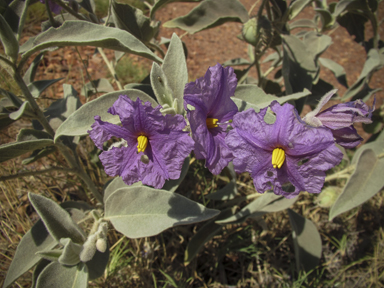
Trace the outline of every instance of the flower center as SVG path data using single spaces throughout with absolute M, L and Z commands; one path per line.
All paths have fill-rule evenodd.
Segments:
M 285 151 L 283 149 L 279 148 L 275 148 L 272 153 L 272 162 L 273 168 L 281 168 L 285 160 Z
M 207 118 L 206 120 L 206 124 L 208 128 L 208 129 L 218 127 L 218 125 L 216 124 L 218 121 L 218 119 L 212 118 Z
M 138 146 L 137 144 L 138 152 L 138 153 L 143 152 L 144 152 L 148 144 L 148 138 L 146 136 L 142 135 L 140 135 L 140 137 L 139 135 L 137 139 L 138 141 Z

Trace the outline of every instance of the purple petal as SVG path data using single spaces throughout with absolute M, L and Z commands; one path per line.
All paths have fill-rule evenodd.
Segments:
M 108 140 L 115 136 L 115 137 L 127 139 L 132 137 L 133 135 L 130 134 L 129 131 L 117 125 L 102 121 L 99 115 L 94 117 L 95 121 L 93 125 L 91 126 L 92 130 L 87 131 L 95 144 L 100 150 L 103 150 L 103 143 Z
M 332 130 L 333 135 L 337 143 L 345 148 L 350 149 L 355 147 L 360 144 L 363 139 L 358 134 L 356 130 L 352 125 L 348 127 L 336 130 Z

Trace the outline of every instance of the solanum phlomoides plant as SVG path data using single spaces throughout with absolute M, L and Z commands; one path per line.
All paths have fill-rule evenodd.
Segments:
M 176 34 L 166 41 L 168 48 L 165 54 L 156 38 L 161 24 L 155 20 L 156 10 L 174 1 L 156 1 L 150 5 L 148 18 L 136 7 L 111 1 L 107 18 L 97 19 L 93 1 L 48 1 L 46 5 L 49 21 L 42 24 L 42 32 L 20 46 L 19 42 L 30 1 L 15 0 L 0 12 L 0 35 L 5 54 L 0 55 L 0 63 L 20 87 L 21 96 L 1 88 L 1 129 L 22 118 L 32 120 L 34 129 L 21 129 L 15 142 L 0 145 L 1 162 L 32 152 L 22 163 L 27 165 L 52 153 L 61 153 L 68 165 L 0 177 L 2 181 L 14 178 L 47 173 L 57 170 L 78 175 L 90 193 L 89 203 L 68 201 L 60 205 L 42 196 L 30 193 L 28 198 L 41 219 L 22 237 L 2 287 L 8 287 L 22 274 L 35 266 L 32 287 L 87 287 L 87 282 L 103 275 L 109 256 L 108 229 L 113 228 L 130 238 L 153 236 L 171 227 L 209 220 L 189 242 L 185 255 L 186 264 L 190 263 L 202 247 L 227 224 L 241 223 L 247 219 L 260 219 L 264 214 L 286 210 L 294 204 L 300 192 L 321 193 L 325 182 L 343 177 L 349 180 L 337 196 L 331 188 L 319 200 L 320 205 L 331 207 L 330 219 L 361 204 L 377 193 L 384 185 L 380 172 L 384 164 L 383 155 L 384 133 L 359 148 L 343 170 L 326 177 L 326 171 L 337 166 L 345 155 L 344 148 L 355 148 L 362 140 L 353 125 L 357 122 L 374 125 L 372 133 L 379 133 L 383 120 L 374 115 L 375 103 L 369 106 L 364 103 L 376 90 L 369 87 L 371 75 L 383 66 L 383 49 L 378 38 L 377 1 L 345 0 L 328 5 L 325 1 L 296 0 L 291 2 L 263 0 L 255 16 L 236 0 L 204 0 L 187 15 L 164 23 L 163 27 L 178 27 L 191 34 L 231 21 L 243 22 L 242 38 L 248 46 L 249 60 L 238 58 L 229 60 L 222 65 L 213 63 L 204 76 L 189 83 L 184 44 Z M 36 70 L 46 51 L 59 47 L 84 45 L 97 47 L 120 90 L 114 91 L 106 78 L 86 83 L 83 93 L 109 92 L 83 105 L 72 86 L 64 84 L 64 96 L 44 111 L 35 101 L 46 88 L 62 79 L 35 80 Z M 334 61 L 319 56 L 331 45 L 331 37 L 323 33 L 340 25 L 345 26 L 352 35 L 360 35 L 364 30 L 363 20 L 359 28 L 348 26 L 348 18 L 354 12 L 370 20 L 374 33 L 373 39 L 364 42 L 367 52 L 367 60 L 357 81 L 349 87 L 344 69 Z M 229 183 L 221 189 L 207 196 L 212 202 L 206 207 L 175 192 L 187 173 L 192 156 L 201 160 L 213 175 L 229 173 Z M 316 227 L 312 222 L 289 209 L 298 271 L 316 268 L 321 255 L 321 239 Z M 88 135 L 102 152 L 99 157 L 107 175 L 115 177 L 100 191 L 82 167 L 76 149 L 80 138 Z M 149 83 L 134 83 L 123 86 L 115 74 L 115 67 L 124 52 L 153 60 Z M 341 98 L 343 102 L 324 110 L 323 106 L 337 93 L 330 84 L 319 78 L 321 65 L 331 70 L 339 82 L 349 88 Z M 256 190 L 254 194 L 241 196 L 237 189 L 236 173 L 250 172 Z M 315 19 L 294 19 L 309 4 L 315 5 Z M 275 69 L 281 72 L 284 90 L 280 82 L 266 78 Z M 270 50 L 275 51 L 263 60 L 272 64 L 267 71 L 261 71 L 260 60 Z M 105 57 L 104 48 L 115 50 L 116 61 L 111 62 Z M 312 105 L 313 110 L 301 119 L 299 115 L 304 104 Z M 255 65 L 258 79 L 250 78 L 249 71 Z M 234 70 L 228 65 L 246 66 L 245 70 Z M 221 210 L 214 209 L 214 202 L 222 201 Z M 26 71 L 25 67 L 32 55 L 36 55 Z M 112 137 L 120 140 L 113 143 L 109 141 Z M 235 205 L 243 207 L 236 212 Z

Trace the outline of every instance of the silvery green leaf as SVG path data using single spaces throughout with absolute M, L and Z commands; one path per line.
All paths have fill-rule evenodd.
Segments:
M 19 51 L 19 45 L 18 41 L 9 25 L 2 15 L 0 13 L 0 39 L 3 45 L 6 55 L 10 57 L 14 64 L 17 60 Z
M 132 187 L 141 186 L 143 185 L 141 181 L 139 181 L 131 185 L 128 185 L 124 183 L 123 179 L 119 176 L 115 178 L 107 185 L 109 186 L 105 187 L 104 194 L 104 203 L 107 201 L 108 197 L 112 195 L 115 191 L 121 188 L 128 188 Z
M 332 71 L 339 83 L 343 85 L 344 87 L 348 88 L 348 85 L 346 77 L 346 73 L 343 67 L 337 63 L 330 59 L 326 58 L 321 58 L 320 56 L 319 60 L 320 64 Z
M 154 17 L 155 12 L 162 7 L 168 4 L 176 2 L 200 2 L 203 0 L 157 0 L 152 7 L 150 13 L 150 18 L 153 19 Z
M 157 100 L 160 105 L 164 106 L 165 104 L 171 107 L 172 107 L 174 98 L 173 95 L 172 90 L 168 82 L 167 76 L 165 74 L 162 68 L 158 64 L 154 62 L 152 65 L 152 68 L 150 73 L 151 85 L 152 87 Z
M 368 101 L 371 97 L 373 95 L 382 90 L 382 88 L 378 88 L 374 89 L 370 88 L 368 84 L 368 81 L 366 81 L 359 92 L 354 95 L 351 100 L 352 101 L 356 101 L 354 100 L 360 99 L 364 102 Z M 364 125 L 363 127 L 365 127 Z
M 235 58 L 224 62 L 224 63 L 221 65 L 225 67 L 228 66 L 236 66 L 249 65 L 253 64 L 248 60 L 243 58 Z
M 239 220 L 243 221 L 250 217 L 261 216 L 267 213 L 272 212 L 278 212 L 286 209 L 293 205 L 297 199 L 297 197 L 290 199 L 284 197 L 279 195 L 276 195 L 272 192 L 266 192 L 247 205 L 234 215 L 224 220 L 216 221 L 216 223 L 222 224 L 226 224 L 236 222 Z
M 289 7 L 288 8 L 287 12 L 289 16 L 289 20 L 291 20 L 297 16 L 308 4 L 312 2 L 312 0 L 296 0 L 291 2 Z
M 52 136 L 44 131 L 43 131 L 32 129 L 23 128 L 18 133 L 16 141 L 18 142 L 34 140 L 45 139 L 52 139 Z
M 49 261 L 56 261 L 56 263 L 61 255 L 62 255 L 63 251 L 64 250 L 54 249 L 52 250 L 40 251 L 36 253 L 38 256 Z
M 170 192 L 175 192 L 176 190 L 184 179 L 188 171 L 189 167 L 190 157 L 188 157 L 184 160 L 183 165 L 181 171 L 181 173 L 179 179 L 171 180 L 166 180 L 164 186 L 160 189 L 165 190 L 166 190 Z
M 164 27 L 171 28 L 179 28 L 184 30 L 191 34 L 195 33 L 202 30 L 212 28 L 223 24 L 230 21 L 245 23 L 249 18 L 248 13 L 244 6 L 237 0 L 205 0 L 193 9 L 187 15 L 173 19 L 163 24 Z
M 65 246 L 63 247 L 62 253 L 58 259 L 58 262 L 63 265 L 68 265 L 70 266 L 78 264 L 80 261 L 79 255 L 82 249 L 82 245 L 75 243 L 69 238 L 62 238 L 61 240 L 60 238 L 60 243 Z
M 97 93 L 104 93 L 113 92 L 115 91 L 113 87 L 108 80 L 109 79 L 102 78 L 100 79 L 94 80 L 85 84 L 81 91 L 81 95 L 84 95 L 85 97 L 89 97 Z
M 1 145 L 0 146 L 0 163 L 17 157 L 24 154 L 37 149 L 43 148 L 47 146 L 54 145 L 53 141 L 50 139 L 41 139 L 39 140 L 35 140 L 19 142 L 14 142 Z
M 353 85 L 349 87 L 349 88 L 345 93 L 342 98 L 342 100 L 345 100 L 349 98 L 353 97 L 363 88 L 365 83 L 370 79 L 370 75 L 384 66 L 384 55 L 379 54 L 379 52 L 375 49 L 371 49 L 368 53 L 366 62 L 365 63 L 362 72 L 361 72 L 359 77 Z
M 11 28 L 17 40 L 19 40 L 22 30 L 24 26 L 25 19 L 27 15 L 27 11 L 29 4 L 30 0 L 13 0 L 6 9 L 3 15 L 5 19 Z
M 113 0 L 112 3 L 112 10 L 111 10 L 114 21 L 115 26 L 120 29 L 124 30 L 130 33 L 137 38 L 144 42 L 148 42 L 155 36 L 159 29 L 160 23 L 159 21 L 151 21 L 151 19 L 145 16 L 141 10 L 132 6 L 127 4 L 119 3 Z
M 9 91 L 3 90 L 5 89 L 0 88 L 0 95 L 1 95 L 9 99 L 17 109 L 18 108 L 25 102 L 22 100 L 11 92 Z
M 206 197 L 207 198 L 213 200 L 218 200 L 222 201 L 234 199 L 233 198 L 238 194 L 236 180 L 234 179 L 232 180 L 222 188 L 213 193 L 208 194 Z
M 297 28 L 312 28 L 316 29 L 317 27 L 316 23 L 312 20 L 308 19 L 300 19 L 288 25 L 291 30 Z
M 36 266 L 33 272 L 32 279 L 32 281 L 31 288 L 35 288 L 36 286 L 36 282 L 38 277 L 45 267 L 51 263 L 52 262 L 45 259 L 41 259 Z
M 85 202 L 81 201 L 67 201 L 62 203 L 61 202 L 60 206 L 68 211 L 69 211 L 70 214 L 72 218 L 76 222 L 80 221 L 83 217 L 80 219 L 77 218 L 79 214 L 78 213 L 74 214 L 73 213 L 73 209 L 79 210 L 79 211 L 83 212 L 83 215 L 85 215 L 85 212 L 95 209 L 91 205 Z
M 362 204 L 368 200 L 381 190 L 384 185 L 384 179 L 382 173 L 384 166 L 384 158 L 378 158 L 376 153 L 371 149 L 365 149 L 359 156 L 357 161 L 355 170 L 348 180 L 342 192 L 331 209 L 329 215 L 329 219 L 331 220 L 337 216 Z
M 48 87 L 61 80 L 65 78 L 57 78 L 59 79 L 45 80 L 38 80 L 28 84 L 28 88 L 34 98 L 38 98 L 44 90 L 48 88 Z
M 104 273 L 104 272 L 108 263 L 109 257 L 109 249 L 105 249 L 107 250 L 103 253 L 99 251 L 96 251 L 96 252 L 91 260 L 85 263 L 88 269 L 89 280 L 93 280 L 98 278 L 105 274 Z
M 321 17 L 322 21 L 322 26 L 321 30 L 324 31 L 331 28 L 335 25 L 336 19 L 331 13 L 329 10 L 325 9 L 315 8 L 315 12 L 319 13 Z
M 23 274 L 30 269 L 41 259 L 36 253 L 45 250 L 49 250 L 53 248 L 57 245 L 57 241 L 52 238 L 49 234 L 41 220 L 38 220 L 33 226 L 23 237 L 17 247 L 16 252 L 9 268 L 5 279 L 3 284 L 3 288 L 9 287 L 15 280 Z
M 28 85 L 33 82 L 36 74 L 37 69 L 41 61 L 44 57 L 44 53 L 39 53 L 32 62 L 25 74 L 24 73 L 23 79 L 25 83 L 26 84 Z
M 31 203 L 41 218 L 50 234 L 57 242 L 62 238 L 68 238 L 72 239 L 76 243 L 83 243 L 86 238 L 85 234 L 81 228 L 75 223 L 68 212 L 53 201 L 37 194 L 29 193 L 28 196 Z
M 239 103 L 237 99 L 247 102 L 256 106 L 260 109 L 265 107 L 275 100 L 282 104 L 286 102 L 299 99 L 307 96 L 312 93 L 306 89 L 303 90 L 303 92 L 295 93 L 290 95 L 279 97 L 269 94 L 265 93 L 261 88 L 256 85 L 250 84 L 241 84 L 237 86 L 235 92 L 235 96 L 231 98 L 236 102 L 234 103 Z
M 88 270 L 85 264 L 81 263 L 75 266 L 68 267 L 64 266 L 57 262 L 52 262 L 43 269 L 39 276 L 37 280 L 36 287 L 39 288 L 55 287 L 56 288 L 86 288 L 88 285 Z
M 64 21 L 73 20 L 79 20 L 74 15 L 67 13 L 62 13 L 59 15 L 54 16 L 54 20 L 56 25 L 60 26 L 62 25 Z M 54 26 L 52 26 L 51 20 L 41 21 L 41 31 L 43 32 L 47 30 L 52 27 L 54 28 L 58 28 Z M 86 19 L 86 18 L 83 14 L 84 20 Z M 78 15 L 82 15 L 80 12 Z
M 9 118 L 13 120 L 17 120 L 21 118 L 22 116 L 30 118 L 34 118 L 35 116 L 31 107 L 28 101 L 25 101 L 19 108 L 18 110 L 9 114 Z
M 292 233 L 294 245 L 297 271 L 303 270 L 307 272 L 317 267 L 319 263 L 321 257 L 322 249 L 322 244 L 320 235 L 316 227 L 312 221 L 303 217 L 292 210 L 288 208 L 288 212 L 292 229 Z
M 28 40 L 25 44 L 21 46 L 20 53 L 23 53 L 21 62 L 25 62 L 32 54 L 50 47 L 79 46 L 93 46 L 125 52 L 148 58 L 149 59 L 160 63 L 163 61 L 151 51 L 140 41 L 129 33 L 120 29 L 113 28 L 95 24 L 85 21 L 77 20 L 65 21 L 63 25 L 56 29 L 55 28 L 51 28 L 35 37 Z
M 156 101 L 156 96 L 152 87 L 150 84 L 136 83 L 129 83 L 124 86 L 124 89 L 128 90 L 129 89 L 134 89 L 139 90 L 145 93 L 150 96 L 150 97 Z
M 155 100 L 146 94 L 138 90 L 132 89 L 118 91 L 106 94 L 81 106 L 81 107 L 69 116 L 60 126 L 57 130 L 55 136 L 55 140 L 63 135 L 74 136 L 79 136 L 86 135 L 87 131 L 91 129 L 91 126 L 94 122 L 94 116 L 99 115 L 103 121 L 104 121 L 116 124 L 121 122 L 118 116 L 112 115 L 107 112 L 108 108 L 111 107 L 120 95 L 126 95 L 134 101 L 139 97 L 144 102 L 150 102 L 153 108 L 159 105 Z
M 194 258 L 204 246 L 210 240 L 222 230 L 223 226 L 215 223 L 218 220 L 227 218 L 234 214 L 234 208 L 229 208 L 224 210 L 216 217 L 210 220 L 201 227 L 198 231 L 188 242 L 187 249 L 186 247 L 184 258 L 184 265 L 188 265 Z
M 105 219 L 110 220 L 116 230 L 122 233 L 129 238 L 137 238 L 153 236 L 171 227 L 190 224 L 207 220 L 217 215 L 219 210 L 209 209 L 198 203 L 188 199 L 181 195 L 163 190 L 159 190 L 143 186 L 128 188 L 121 188 L 109 196 L 105 204 Z
M 183 102 L 184 92 L 184 88 L 188 81 L 188 73 L 184 51 L 182 42 L 178 36 L 174 32 L 167 52 L 163 61 L 162 69 L 167 79 L 168 84 L 173 96 L 173 100 L 177 98 L 177 113 L 184 115 L 184 106 Z
M 311 90 L 312 84 L 312 80 L 314 79 L 318 69 L 314 60 L 313 55 L 309 50 L 308 52 L 306 45 L 298 38 L 294 36 L 290 35 L 282 35 L 283 43 L 283 49 L 284 53 L 283 58 L 283 66 L 282 70 L 287 94 L 291 94 L 295 92 L 303 91 L 304 88 Z
M 313 58 L 317 60 L 319 56 L 320 55 L 330 46 L 332 42 L 332 38 L 329 36 L 324 34 L 320 35 L 313 31 L 309 31 L 311 32 L 306 33 L 304 39 L 303 38 L 304 46 L 305 44 L 307 50 L 310 51 L 313 56 Z
M 76 2 L 88 12 L 94 14 L 95 12 L 95 8 L 96 6 L 94 0 L 79 0 Z
M 76 91 L 72 86 L 67 84 L 63 84 L 63 90 L 64 98 L 58 100 L 54 102 L 48 107 L 44 113 L 51 127 L 55 130 L 74 112 L 81 106 L 80 100 Z M 41 124 L 37 121 L 33 121 L 33 125 L 35 129 L 42 129 Z
M 55 152 L 57 151 L 57 150 L 56 146 L 48 146 L 48 147 L 41 149 L 34 150 L 30 156 L 26 158 L 23 159 L 22 162 L 23 165 L 27 165 L 32 163 Z

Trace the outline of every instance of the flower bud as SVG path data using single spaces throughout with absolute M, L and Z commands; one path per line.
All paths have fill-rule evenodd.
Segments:
M 245 23 L 244 24 L 242 30 L 242 35 L 245 41 L 250 44 L 256 47 L 259 41 L 259 35 L 257 35 L 257 19 L 254 17 L 250 19 Z
M 326 188 L 317 196 L 316 202 L 320 207 L 325 208 L 329 208 L 333 205 L 340 194 L 342 189 L 336 186 L 330 186 Z
M 107 242 L 105 238 L 99 238 L 98 240 L 97 238 L 96 245 L 96 249 L 102 253 L 104 253 L 106 251 L 107 247 Z
M 79 255 L 82 262 L 87 262 L 91 260 L 96 252 L 96 246 L 97 236 L 94 234 L 88 237 L 86 241 L 83 245 L 83 248 Z

